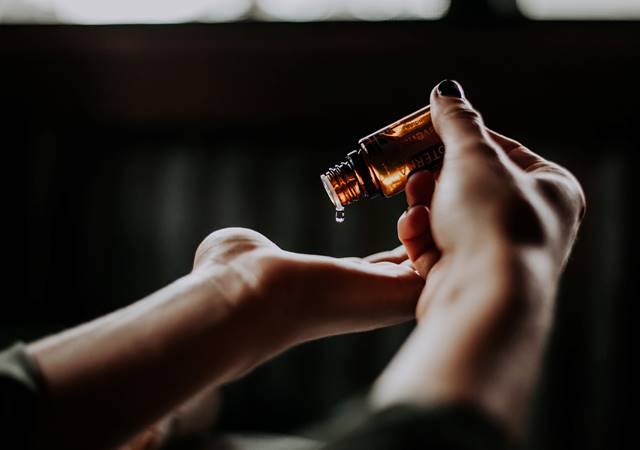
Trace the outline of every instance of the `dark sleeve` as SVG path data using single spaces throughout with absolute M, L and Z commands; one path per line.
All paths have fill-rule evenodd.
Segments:
M 0 442 L 8 443 L 7 448 L 0 444 L 0 447 L 20 450 L 30 448 L 31 430 L 38 414 L 39 395 L 42 389 L 42 379 L 36 365 L 27 354 L 23 344 L 17 344 L 0 353 L 0 427 L 1 431 Z
M 337 441 L 327 445 L 324 450 L 389 450 L 393 449 L 412 450 L 514 450 L 504 430 L 491 418 L 477 408 L 463 404 L 436 407 L 427 409 L 409 406 L 397 406 L 378 413 L 357 429 Z

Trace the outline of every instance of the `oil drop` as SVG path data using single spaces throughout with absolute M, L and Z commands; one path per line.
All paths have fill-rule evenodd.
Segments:
M 345 216 L 344 206 L 343 206 L 341 201 L 337 194 L 335 189 L 332 184 L 329 178 L 325 175 L 321 175 L 321 180 L 329 197 L 334 205 L 335 209 L 335 220 L 338 224 L 344 222 Z

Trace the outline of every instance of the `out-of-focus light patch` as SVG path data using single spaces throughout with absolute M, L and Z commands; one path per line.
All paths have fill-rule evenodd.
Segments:
M 253 0 L 209 0 L 206 7 L 202 8 L 202 14 L 194 18 L 199 21 L 222 21 L 226 22 L 239 20 L 247 17 L 250 12 L 253 5 Z M 185 0 L 177 0 L 181 2 Z
M 259 20 L 304 22 L 330 20 L 355 20 L 436 19 L 444 16 L 449 6 L 450 0 L 0 0 L 0 22 L 33 23 L 111 24 L 130 23 L 228 22 L 249 18 Z
M 404 0 L 407 17 L 427 19 L 437 19 L 443 17 L 448 11 L 450 4 L 450 0 Z
M 50 0 L 0 0 L 0 23 L 54 23 L 58 22 L 57 16 L 51 4 Z
M 442 17 L 446 12 L 450 3 L 449 0 L 345 0 L 345 4 L 348 14 L 356 18 L 364 20 L 387 20 L 412 18 L 433 19 Z
M 530 18 L 542 20 L 547 19 L 585 19 L 604 20 L 608 19 L 615 20 L 636 20 L 640 19 L 640 0 L 517 0 L 518 5 L 524 15 Z
M 138 23 L 170 23 L 194 21 L 229 21 L 242 19 L 249 11 L 252 4 L 252 0 L 47 0 L 38 0 L 52 7 L 61 22 L 89 24 Z
M 404 4 L 405 2 L 401 0 L 377 0 L 373 1 L 369 0 L 347 0 L 346 5 L 349 13 L 356 18 L 367 20 L 389 20 L 400 16 L 405 12 Z
M 287 21 L 297 21 L 301 22 L 310 21 L 318 21 L 325 20 L 336 13 L 337 9 L 342 2 L 339 0 L 255 0 L 258 11 L 258 18 L 270 20 Z

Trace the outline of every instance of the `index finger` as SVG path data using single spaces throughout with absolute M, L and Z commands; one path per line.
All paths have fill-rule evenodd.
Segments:
M 533 176 L 544 195 L 551 203 L 560 210 L 565 217 L 575 217 L 579 221 L 584 217 L 586 206 L 585 195 L 579 182 L 571 172 L 558 164 L 546 159 L 532 151 L 517 141 L 491 130 L 487 129 L 491 137 L 505 152 L 514 163 L 523 170 Z
M 408 206 L 410 207 L 418 205 L 422 205 L 429 206 L 431 202 L 435 189 L 436 184 L 434 174 L 426 170 L 421 170 L 410 175 L 405 188 L 405 193 Z
M 405 249 L 403 245 L 401 245 L 392 250 L 379 252 L 368 256 L 362 259 L 365 261 L 371 263 L 386 262 L 390 262 L 399 264 L 407 260 L 408 256 Z
M 531 172 L 537 168 L 547 164 L 549 165 L 553 164 L 532 151 L 519 142 L 487 128 L 488 133 L 491 137 L 504 151 L 515 164 L 526 172 Z

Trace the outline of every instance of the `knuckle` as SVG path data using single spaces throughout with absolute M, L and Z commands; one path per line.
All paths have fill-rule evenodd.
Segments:
M 214 231 L 203 240 L 196 251 L 196 260 L 200 260 L 208 258 L 219 259 L 227 259 L 232 258 L 240 254 L 252 251 L 267 246 L 273 246 L 274 244 L 261 234 L 253 230 L 239 227 L 231 227 Z
M 222 241 L 234 243 L 239 242 L 248 242 L 265 239 L 260 233 L 253 230 L 247 228 L 237 227 L 229 227 L 213 232 L 211 235 Z
M 586 212 L 586 198 L 582 187 L 576 178 L 567 170 L 559 166 L 555 166 L 541 173 L 536 179 L 537 187 L 541 194 L 560 215 L 565 219 L 572 219 L 579 223 L 583 220 Z
M 481 115 L 478 111 L 464 103 L 458 103 L 444 111 L 444 118 L 455 120 L 468 122 L 470 125 L 475 126 L 479 129 L 483 129 L 483 120 Z

